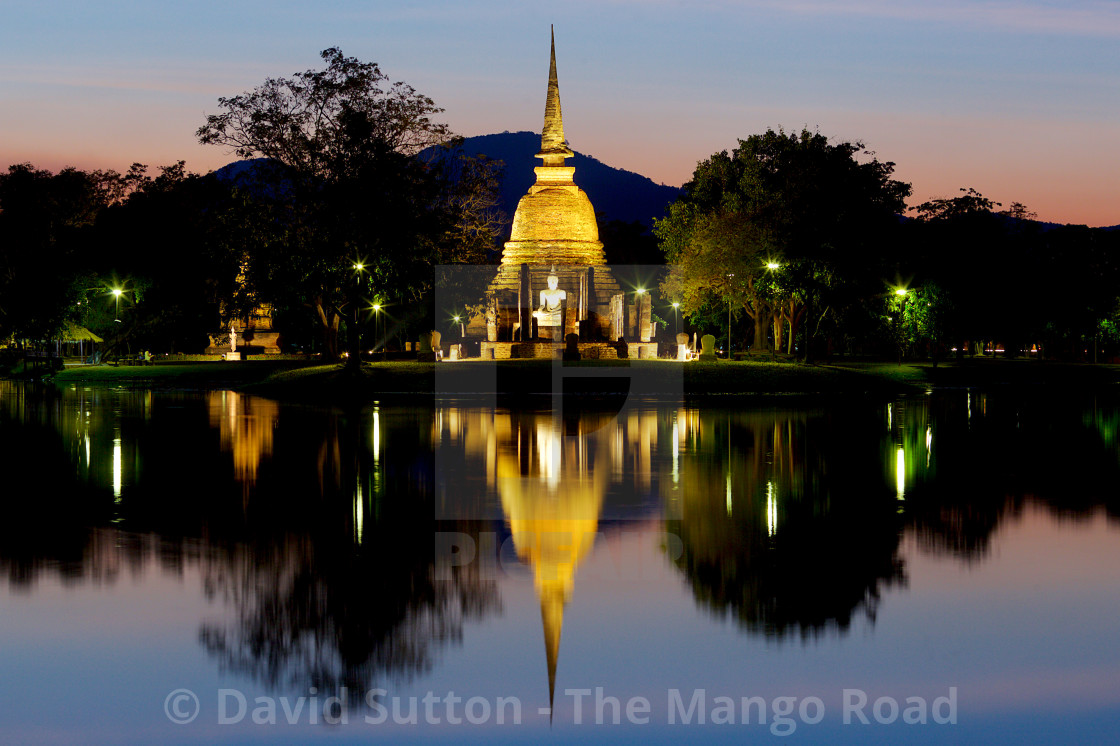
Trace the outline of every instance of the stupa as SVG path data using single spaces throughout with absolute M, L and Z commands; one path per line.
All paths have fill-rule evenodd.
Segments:
M 610 271 L 599 235 L 594 208 L 586 193 L 574 181 L 575 168 L 564 163 L 574 155 L 564 136 L 553 33 L 541 149 L 537 156 L 543 163 L 535 168 L 536 181 L 520 200 L 513 219 L 510 239 L 504 245 L 500 268 L 488 288 L 486 316 L 471 325 L 480 332 L 485 323 L 485 339 L 480 346 L 483 358 L 551 357 L 560 355 L 564 340 L 577 334 L 579 351 L 584 358 L 616 357 L 626 341 L 629 357 L 656 357 L 656 343 L 650 342 L 652 330 L 649 294 L 633 294 L 629 308 L 626 295 Z

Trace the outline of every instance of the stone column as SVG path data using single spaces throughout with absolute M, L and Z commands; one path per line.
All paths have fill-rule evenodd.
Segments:
M 620 293 L 611 297 L 610 302 L 610 330 L 609 341 L 616 341 L 625 335 L 625 310 L 624 295 Z
M 642 293 L 638 305 L 638 333 L 639 341 L 644 342 L 650 342 L 652 335 L 652 306 L 651 295 L 648 293 Z
M 564 312 L 561 339 L 566 340 L 569 334 L 574 334 L 578 335 L 581 316 L 580 312 L 583 307 L 582 293 L 578 291 L 574 292 L 569 292 L 564 303 Z
M 496 342 L 498 339 L 498 306 L 496 297 L 493 293 L 487 294 L 485 315 L 486 327 L 486 339 L 490 342 Z

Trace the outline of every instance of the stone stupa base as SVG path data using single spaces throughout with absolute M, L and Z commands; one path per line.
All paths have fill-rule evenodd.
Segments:
M 524 359 L 562 359 L 565 348 L 563 343 L 546 340 L 521 342 L 481 342 L 481 358 L 485 360 Z M 620 342 L 578 342 L 577 347 L 582 359 L 616 359 L 620 357 L 619 352 Z M 656 359 L 658 344 L 654 342 L 626 343 L 628 359 Z

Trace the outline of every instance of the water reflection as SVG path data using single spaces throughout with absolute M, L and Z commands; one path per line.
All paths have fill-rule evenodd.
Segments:
M 667 521 L 665 530 L 680 537 L 684 552 L 676 562 L 690 584 L 697 601 L 714 612 L 729 615 L 746 629 L 778 637 L 793 634 L 806 636 L 831 628 L 847 630 L 854 614 L 861 612 L 873 619 L 883 589 L 906 581 L 898 551 L 900 527 L 890 494 L 874 459 L 831 459 L 841 443 L 869 436 L 875 443 L 876 418 L 847 413 L 838 417 L 824 411 L 691 411 L 682 413 L 684 442 L 680 449 L 678 493 L 666 498 L 680 500 L 680 519 Z
M 207 395 L 211 427 L 219 429 L 221 450 L 232 453 L 234 477 L 243 487 L 243 493 L 247 498 L 251 487 L 255 485 L 262 460 L 271 456 L 273 449 L 273 435 L 279 419 L 279 405 L 271 400 L 244 395 L 234 391 L 211 392 Z
M 466 626 L 492 620 L 501 610 L 501 563 L 456 563 L 432 546 L 435 532 L 481 533 L 508 530 L 510 555 L 530 569 L 537 598 L 550 696 L 555 691 L 565 611 L 577 592 L 577 577 L 601 535 L 626 520 L 659 520 L 669 550 L 656 559 L 680 574 L 699 607 L 734 620 L 745 634 L 797 640 L 850 629 L 857 618 L 873 620 L 889 591 L 907 586 L 904 536 L 927 552 L 973 563 L 987 559 L 999 527 L 1030 501 L 1064 518 L 1081 519 L 1102 508 L 1117 517 L 1119 407 L 1108 401 L 1031 400 L 958 392 L 880 403 L 750 409 L 630 406 L 618 412 L 576 408 L 539 412 L 458 406 L 316 410 L 225 392 L 197 395 L 99 389 L 35 389 L 0 382 L 0 438 L 6 517 L 0 524 L 0 569 L 10 586 L 30 593 L 45 574 L 71 584 L 112 584 L 154 565 L 173 575 L 197 567 L 216 613 L 200 622 L 199 639 L 217 665 L 277 688 L 363 691 L 386 679 L 406 679 L 432 671 L 446 646 L 461 639 Z
M 611 464 L 618 456 L 618 430 L 600 427 L 614 418 L 606 416 L 569 420 L 565 429 L 558 417 L 510 418 L 506 443 L 495 442 L 486 449 L 496 453 L 493 475 L 518 558 L 531 566 L 540 603 L 548 673 L 550 709 L 553 703 L 564 609 L 571 598 L 577 568 L 593 546 L 598 533 L 599 519 L 609 476 L 616 471 Z

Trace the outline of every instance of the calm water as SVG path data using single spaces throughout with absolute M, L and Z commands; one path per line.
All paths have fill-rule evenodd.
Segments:
M 0 742 L 6 743 L 731 742 L 783 740 L 798 743 L 1060 743 L 1113 741 L 1120 724 L 1120 409 L 1115 398 L 948 392 L 897 401 L 715 408 L 647 404 L 532 412 L 470 405 L 376 406 L 350 411 L 291 406 L 229 392 L 181 393 L 102 389 L 44 391 L 0 382 Z

